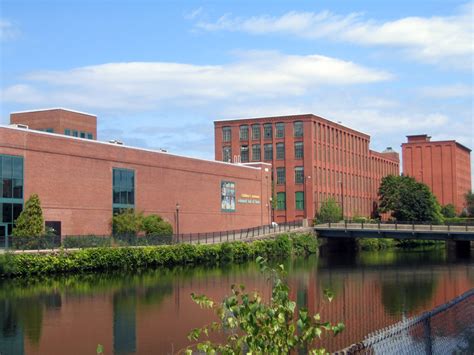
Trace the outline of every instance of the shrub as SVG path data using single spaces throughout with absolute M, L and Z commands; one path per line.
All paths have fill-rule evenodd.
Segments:
M 139 233 L 142 229 L 143 217 L 143 213 L 138 213 L 131 209 L 125 209 L 122 213 L 116 214 L 112 217 L 112 229 L 114 235 L 121 235 L 126 236 L 135 235 Z
M 304 256 L 317 253 L 318 249 L 318 242 L 315 236 L 310 233 L 303 234 L 290 234 L 291 240 L 291 244 L 292 244 L 290 248 L 292 249 L 294 255 Z
M 456 217 L 456 213 L 455 206 L 452 204 L 449 204 L 442 206 L 441 211 L 442 215 L 446 218 L 452 218 Z
M 24 208 L 16 220 L 12 233 L 13 236 L 18 237 L 36 237 L 44 235 L 44 220 L 40 200 L 38 194 L 33 194 L 26 202 Z
M 82 248 L 101 247 L 112 246 L 112 238 L 108 237 L 104 237 L 91 235 L 92 236 L 66 236 L 63 241 L 63 246 L 66 248 Z
M 143 218 L 143 230 L 146 235 L 163 236 L 169 236 L 173 234 L 173 229 L 172 225 L 161 217 L 157 215 L 150 215 Z
M 329 198 L 321 204 L 320 210 L 316 217 L 317 223 L 321 223 L 338 222 L 343 219 L 341 208 L 337 202 L 333 198 Z

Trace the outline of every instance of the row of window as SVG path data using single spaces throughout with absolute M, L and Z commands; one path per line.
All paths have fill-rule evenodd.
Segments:
M 286 201 L 286 193 L 284 192 L 278 192 L 276 195 L 277 202 L 276 205 L 276 209 L 279 210 L 286 210 L 287 206 Z M 295 209 L 298 210 L 304 210 L 304 192 L 298 191 L 296 192 L 295 193 Z
M 304 174 L 304 168 L 300 166 L 294 168 L 294 180 L 296 184 L 303 184 L 305 179 Z M 281 184 L 285 184 L 286 180 L 286 171 L 285 167 L 277 167 L 276 170 L 276 183 L 280 185 Z
M 261 144 L 252 144 L 252 154 L 251 161 L 262 161 L 261 150 Z M 294 142 L 294 155 L 295 159 L 302 159 L 304 154 L 303 142 Z M 263 160 L 268 161 L 273 160 L 273 144 L 264 144 L 264 149 Z M 240 148 L 240 154 L 241 162 L 250 162 L 249 149 L 249 145 L 241 145 Z M 285 160 L 285 143 L 276 143 L 276 160 Z M 232 159 L 232 150 L 231 146 L 223 146 L 223 161 L 230 162 Z
M 69 129 L 65 129 L 64 132 L 65 135 L 69 136 L 78 137 L 82 138 L 93 139 L 93 134 L 89 132 L 80 131 L 76 130 Z
M 336 146 L 336 145 L 346 150 L 354 151 L 358 154 L 365 154 L 369 151 L 368 144 L 369 144 L 368 139 L 360 137 L 340 129 L 318 122 L 314 124 L 314 135 L 319 143 L 325 143 Z
M 262 135 L 261 128 L 261 124 L 252 124 L 249 129 L 249 125 L 243 125 L 239 126 L 239 139 L 245 141 L 249 140 L 249 134 L 251 131 L 251 136 L 252 140 L 260 140 Z M 263 126 L 263 139 L 273 139 L 273 131 L 274 131 L 272 123 L 264 123 Z M 293 123 L 293 137 L 303 137 L 303 121 L 297 121 Z M 275 124 L 275 138 L 285 138 L 285 122 L 279 122 Z M 232 139 L 232 126 L 223 126 L 222 129 L 222 137 L 224 142 L 230 142 Z

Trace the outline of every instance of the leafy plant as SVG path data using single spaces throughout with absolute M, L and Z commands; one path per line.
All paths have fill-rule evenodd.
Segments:
M 191 294 L 192 300 L 204 309 L 213 309 L 220 320 L 202 328 L 193 329 L 188 336 L 189 341 L 197 341 L 204 336 L 208 338 L 210 333 L 220 331 L 228 334 L 226 343 L 222 344 L 216 343 L 206 340 L 193 345 L 186 349 L 186 354 L 191 355 L 194 348 L 201 352 L 212 354 L 253 354 L 287 354 L 293 351 L 306 350 L 312 354 L 326 354 L 325 350 L 313 348 L 314 341 L 322 336 L 323 332 L 337 334 L 345 328 L 341 322 L 334 326 L 328 322 L 321 322 L 319 314 L 311 316 L 306 308 L 296 309 L 296 302 L 291 300 L 289 296 L 289 288 L 284 279 L 285 273 L 283 265 L 279 265 L 277 269 L 268 268 L 266 260 L 262 257 L 257 257 L 257 262 L 262 273 L 269 274 L 269 281 L 273 284 L 271 301 L 267 305 L 258 292 L 247 293 L 244 286 L 231 285 L 232 294 L 224 299 L 222 303 L 218 303 L 203 295 Z M 326 292 L 327 297 L 331 300 L 332 296 L 331 292 Z
M 452 204 L 449 204 L 442 206 L 441 211 L 442 215 L 446 218 L 452 218 L 456 217 L 456 213 L 455 206 Z
M 341 208 L 334 198 L 328 198 L 326 201 L 322 202 L 319 212 L 316 217 L 317 222 L 320 223 L 339 222 L 343 217 Z
M 38 194 L 33 194 L 26 202 L 23 210 L 18 217 L 15 222 L 13 230 L 13 236 L 18 237 L 31 237 L 36 236 L 36 237 L 44 235 L 45 230 L 44 225 L 44 220 L 40 200 Z
M 112 226 L 113 234 L 116 235 L 134 236 L 142 230 L 143 220 L 143 213 L 139 212 L 135 212 L 135 210 L 131 209 L 126 209 L 121 213 L 115 214 L 112 218 Z
M 470 191 L 465 194 L 466 207 L 465 211 L 466 210 L 468 216 L 474 216 L 474 193 L 471 191 Z
M 142 226 L 144 231 L 146 235 L 163 236 L 169 236 L 173 234 L 173 228 L 171 224 L 163 219 L 161 216 L 155 215 L 149 215 L 145 217 L 144 216 Z

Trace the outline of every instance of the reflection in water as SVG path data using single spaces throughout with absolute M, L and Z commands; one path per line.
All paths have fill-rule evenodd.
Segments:
M 199 327 L 214 320 L 212 312 L 200 309 L 189 299 L 190 292 L 203 293 L 218 301 L 228 294 L 232 283 L 245 284 L 249 291 L 257 289 L 267 298 L 270 294 L 269 285 L 252 262 L 241 265 L 227 265 L 220 268 L 192 268 L 160 269 L 130 275 L 118 274 L 80 275 L 32 280 L 16 280 L 2 281 L 0 285 L 0 354 L 75 354 L 94 353 L 97 344 L 103 344 L 107 353 L 127 354 L 174 353 L 188 345 L 187 334 L 192 328 Z M 442 304 L 474 286 L 474 259 L 458 259 L 442 249 L 423 253 L 399 251 L 323 254 L 319 258 L 313 257 L 285 261 L 292 296 L 297 302 L 298 308 L 308 307 L 311 312 L 319 312 L 323 320 L 345 322 L 346 331 L 334 338 L 323 339 L 321 345 L 330 350 L 340 349 L 360 340 L 369 333 Z M 466 347 L 473 343 L 473 334 L 459 324 L 454 329 L 458 329 L 465 341 L 459 343 Z M 336 296 L 330 304 L 321 296 L 325 288 L 331 289 Z M 449 338 L 451 327 L 443 330 Z

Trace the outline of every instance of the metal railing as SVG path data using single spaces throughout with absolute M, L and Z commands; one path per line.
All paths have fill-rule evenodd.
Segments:
M 319 228 L 323 229 L 327 228 L 336 229 L 350 229 L 373 230 L 389 230 L 412 231 L 416 231 L 451 232 L 449 231 L 458 232 L 474 232 L 474 223 L 469 222 L 438 224 L 430 222 L 396 221 L 383 221 L 371 222 L 359 221 L 346 220 L 338 222 L 333 222 L 318 224 L 314 226 L 317 230 Z
M 303 220 L 279 224 L 258 226 L 257 227 L 223 231 L 203 233 L 184 233 L 165 236 L 143 235 L 82 235 L 27 237 L 0 237 L 0 248 L 2 247 L 6 250 L 52 250 L 60 248 L 68 249 L 79 248 L 104 247 L 129 246 L 143 246 L 164 245 L 179 244 L 183 243 L 192 244 L 213 244 L 225 242 L 240 241 L 247 241 L 290 231 L 303 227 Z

